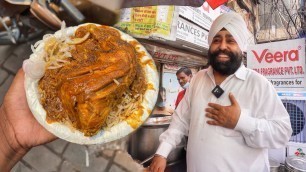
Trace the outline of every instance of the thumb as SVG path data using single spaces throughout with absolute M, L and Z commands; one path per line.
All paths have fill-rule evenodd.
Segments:
M 238 103 L 233 94 L 231 93 L 229 93 L 229 98 L 231 102 L 232 105 L 238 105 Z

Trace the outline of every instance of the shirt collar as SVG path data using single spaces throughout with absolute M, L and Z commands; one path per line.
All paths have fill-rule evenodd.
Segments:
M 240 67 L 238 69 L 234 74 L 236 77 L 242 80 L 245 80 L 247 75 L 247 70 L 243 63 L 242 63 Z M 212 78 L 214 77 L 212 77 L 213 75 L 213 69 L 210 65 L 207 72 L 207 74 Z
M 247 76 L 247 70 L 243 63 L 241 65 L 235 73 L 234 73 L 236 77 L 242 80 L 245 80 Z

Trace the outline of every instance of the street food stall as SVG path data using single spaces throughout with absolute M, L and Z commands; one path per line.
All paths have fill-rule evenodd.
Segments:
M 175 102 L 178 94 L 182 89 L 179 84 L 176 77 L 176 72 L 180 67 L 185 66 L 190 68 L 194 74 L 200 69 L 205 67 L 207 64 L 207 59 L 202 57 L 195 53 L 189 52 L 151 41 L 144 40 L 140 40 L 141 43 L 147 50 L 152 56 L 158 69 L 160 76 L 160 88 L 165 88 L 166 102 L 166 107 L 175 110 Z M 130 137 L 129 148 L 129 152 L 133 158 L 141 161 L 145 161 L 152 156 L 155 152 L 158 146 L 159 142 L 159 135 L 167 129 L 171 121 L 172 117 L 164 114 L 151 114 L 148 120 L 134 133 Z M 184 146 L 186 145 L 185 140 L 171 152 L 168 158 L 168 166 L 175 165 L 181 163 L 185 159 L 184 150 Z

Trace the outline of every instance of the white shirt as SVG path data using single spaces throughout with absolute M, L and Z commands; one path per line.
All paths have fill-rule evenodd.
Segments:
M 217 99 L 211 92 L 216 85 L 211 67 L 201 71 L 193 78 L 191 83 L 178 107 L 174 113 L 172 121 L 168 129 L 160 137 L 160 145 L 156 153 L 157 154 L 167 157 L 169 153 L 181 140 L 184 135 L 188 135 L 187 156 L 187 171 L 192 172 L 266 172 L 270 170 L 268 158 L 268 148 L 276 148 L 285 147 L 290 137 L 292 132 L 289 115 L 283 105 L 274 88 L 268 80 L 261 75 L 250 69 L 246 68 L 243 64 L 236 72 L 225 79 L 220 86 L 225 92 Z M 207 108 L 209 102 L 217 103 L 221 105 L 230 105 L 229 94 L 231 91 L 241 107 L 241 114 L 235 129 L 228 129 L 224 127 L 209 125 L 205 122 L 209 119 L 205 115 L 205 108 Z

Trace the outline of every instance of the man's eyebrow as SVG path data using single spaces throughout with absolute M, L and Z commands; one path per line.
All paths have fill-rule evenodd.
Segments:
M 226 34 L 225 37 L 228 38 L 233 38 L 233 35 L 229 34 Z M 216 34 L 213 38 L 220 38 L 222 36 L 220 34 Z
M 230 34 L 226 34 L 225 37 L 229 38 L 233 38 L 233 35 Z
M 213 37 L 214 38 L 220 38 L 221 36 L 222 35 L 218 34 Z

